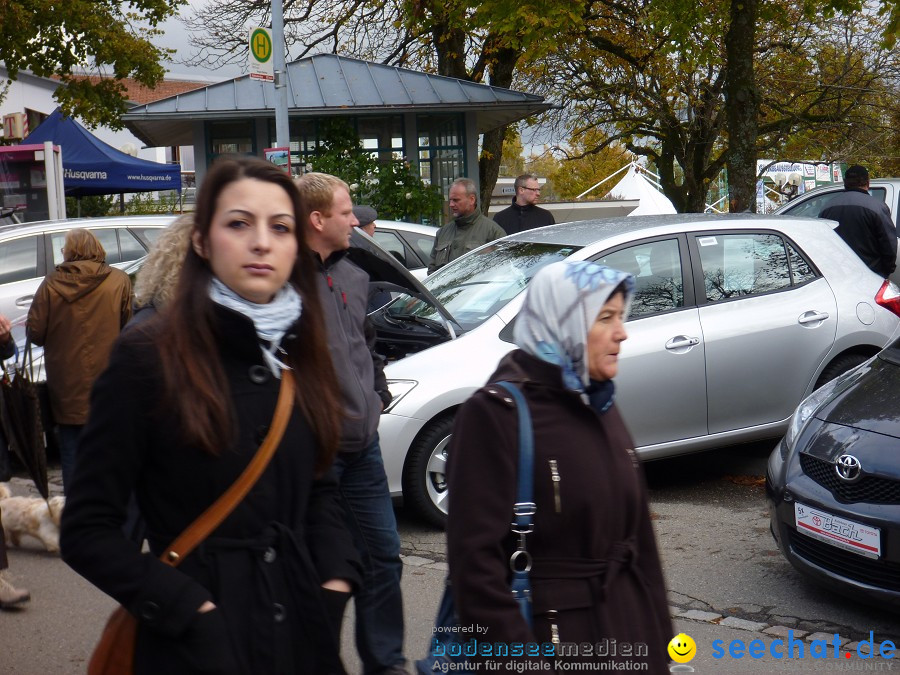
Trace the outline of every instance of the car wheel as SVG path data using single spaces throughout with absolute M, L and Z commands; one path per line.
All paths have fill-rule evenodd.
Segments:
M 453 416 L 444 416 L 430 423 L 411 446 L 404 468 L 402 485 L 405 503 L 411 506 L 412 510 L 429 522 L 439 527 L 444 527 L 446 522 L 448 493 L 446 479 L 447 450 L 449 445 L 453 422 Z
M 816 389 L 855 367 L 869 359 L 869 357 L 856 353 L 850 353 L 841 355 L 834 359 L 822 372 L 815 386 Z

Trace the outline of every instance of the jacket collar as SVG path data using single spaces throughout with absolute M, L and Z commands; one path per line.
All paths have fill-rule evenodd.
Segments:
M 327 259 L 323 260 L 318 252 L 312 250 L 312 254 L 319 267 L 324 270 L 328 270 L 349 254 L 349 248 L 333 252 Z
M 480 212 L 476 206 L 476 209 L 473 213 L 463 216 L 458 217 L 455 221 L 456 226 L 459 227 L 466 228 L 472 225 L 477 219 L 480 214 Z
M 538 358 L 520 349 L 516 349 L 502 358 L 495 372 L 490 378 L 490 382 L 506 381 L 521 382 L 528 382 L 555 389 L 560 389 L 572 394 L 578 395 L 564 385 L 561 368 L 551 363 Z

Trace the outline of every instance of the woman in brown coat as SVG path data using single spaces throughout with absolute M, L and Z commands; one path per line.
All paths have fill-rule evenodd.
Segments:
M 80 228 L 67 231 L 63 249 L 64 262 L 45 278 L 37 290 L 28 315 L 27 324 L 28 336 L 33 344 L 44 347 L 44 357 L 51 410 L 58 429 L 64 487 L 68 487 L 74 465 L 77 438 L 88 417 L 90 391 L 95 380 L 106 367 L 112 347 L 121 329 L 131 317 L 131 282 L 125 273 L 106 264 L 106 254 L 101 244 L 91 232 Z
M 481 660 L 505 663 L 527 661 L 549 673 L 567 663 L 605 663 L 604 670 L 668 673 L 666 647 L 673 635 L 660 563 L 649 514 L 645 484 L 629 434 L 612 400 L 620 345 L 627 336 L 623 325 L 633 288 L 632 276 L 588 262 L 560 262 L 543 268 L 530 283 L 524 306 L 517 318 L 514 336 L 519 349 L 504 357 L 487 385 L 472 396 L 457 414 L 449 455 L 450 506 L 447 532 L 451 583 L 461 625 L 477 627 L 476 638 L 491 645 Z M 534 438 L 534 531 L 527 535 L 527 549 L 534 561 L 531 572 L 533 628 L 523 617 L 510 592 L 510 557 L 517 545 L 510 527 L 515 500 L 518 454 L 517 412 L 510 396 L 493 382 L 513 382 L 525 395 L 532 418 Z M 497 657 L 496 644 L 538 643 L 541 655 Z

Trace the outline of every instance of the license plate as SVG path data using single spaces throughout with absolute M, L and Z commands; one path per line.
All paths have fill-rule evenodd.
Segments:
M 823 510 L 795 502 L 795 523 L 798 532 L 833 546 L 870 558 L 877 559 L 881 558 L 881 546 L 880 529 L 833 515 Z

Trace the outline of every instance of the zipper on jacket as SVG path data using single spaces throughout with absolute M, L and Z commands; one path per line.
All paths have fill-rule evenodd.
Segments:
M 557 622 L 558 612 L 555 610 L 548 610 L 547 615 L 548 620 L 550 623 L 551 641 L 555 646 L 558 655 L 561 643 Z
M 551 474 L 551 479 L 553 483 L 555 513 L 560 514 L 561 512 L 561 500 L 560 487 L 561 477 L 558 470 L 557 459 L 549 459 L 549 463 Z
M 335 291 L 333 280 L 330 274 L 326 274 L 327 285 L 332 292 L 336 292 Z M 347 310 L 348 306 L 346 293 L 342 290 L 338 289 L 340 293 L 344 309 Z

